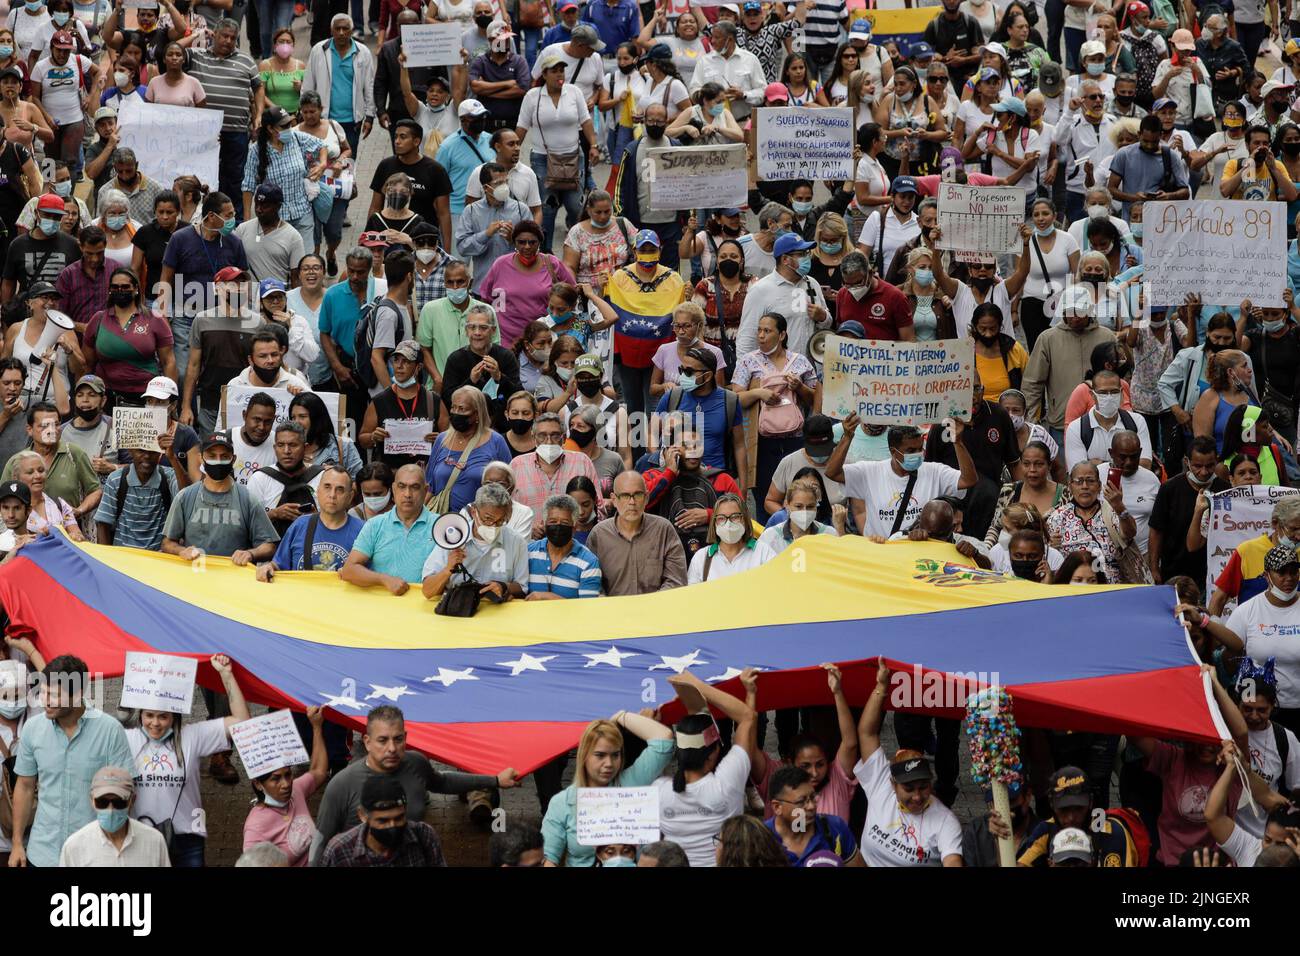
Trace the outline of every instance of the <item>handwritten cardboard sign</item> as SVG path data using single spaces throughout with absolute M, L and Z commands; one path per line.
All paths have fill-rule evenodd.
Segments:
M 290 404 L 295 396 L 286 389 L 276 388 L 265 388 L 249 385 L 224 385 L 218 424 L 218 428 L 222 430 L 241 425 L 244 412 L 253 396 L 259 393 L 267 393 L 276 403 L 276 425 L 288 419 Z M 337 434 L 344 435 L 343 424 L 346 420 L 344 398 L 340 393 L 314 392 L 324 402 Z
M 605 787 L 601 788 L 579 788 L 577 792 L 577 839 L 580 846 L 597 846 L 615 844 L 641 845 L 658 841 L 660 834 L 658 791 L 653 787 L 621 788 Z
M 220 108 L 198 108 L 148 103 L 135 96 L 122 98 L 118 118 L 119 146 L 132 149 L 138 158 L 140 170 L 155 182 L 170 184 L 179 176 L 194 175 L 214 190 L 218 182 L 219 134 L 225 117 Z
M 645 171 L 650 183 L 651 207 L 657 210 L 688 210 L 700 208 L 721 208 L 745 205 L 747 194 L 746 148 L 743 143 L 723 146 L 701 146 L 684 149 L 677 147 L 651 149 L 647 151 L 648 167 Z
M 426 435 L 436 431 L 435 423 L 428 419 L 386 419 L 382 425 L 388 436 L 384 440 L 384 455 L 407 455 L 427 457 L 431 451 L 431 443 L 425 440 Z
M 116 448 L 125 450 L 138 449 L 155 452 L 162 452 L 157 440 L 159 435 L 166 433 L 168 428 L 167 411 L 166 407 L 131 407 L 119 406 L 113 410 L 113 443 Z
M 939 188 L 937 214 L 941 235 L 938 248 L 983 254 L 989 256 L 1016 251 L 1021 247 L 1020 228 L 1024 221 L 1024 191 L 1020 187 L 974 186 L 952 183 L 942 183 Z
M 152 653 L 126 652 L 120 708 L 156 710 L 182 714 L 190 714 L 198 663 L 197 659 Z
M 309 762 L 309 758 L 289 710 L 278 710 L 235 724 L 231 728 L 231 736 L 249 778 L 260 777 L 282 768 Z
M 973 383 L 973 347 L 970 340 L 941 340 L 926 342 L 903 342 L 879 340 L 859 340 L 832 335 L 828 338 L 824 357 L 825 383 L 823 406 L 826 414 L 842 420 L 855 413 L 864 423 L 919 426 L 938 423 L 949 417 L 966 421 L 971 416 Z
M 1254 305 L 1269 308 L 1282 308 L 1287 274 L 1287 204 L 1279 202 L 1215 200 L 1146 203 L 1144 208 L 1143 275 L 1147 305 L 1180 307 L 1189 293 L 1198 293 L 1206 304 L 1235 305 L 1248 298 Z
M 845 107 L 810 109 L 799 107 L 757 109 L 757 162 L 759 179 L 780 181 L 807 179 L 814 181 L 853 179 L 855 173 L 853 155 L 856 130 L 852 109 Z

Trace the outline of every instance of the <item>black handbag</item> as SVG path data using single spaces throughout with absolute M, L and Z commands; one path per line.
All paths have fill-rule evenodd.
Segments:
M 483 585 L 474 579 L 461 564 L 453 573 L 458 572 L 468 578 L 466 582 L 450 585 L 445 589 L 435 610 L 438 615 L 469 618 L 474 616 L 482 598 L 481 589 Z

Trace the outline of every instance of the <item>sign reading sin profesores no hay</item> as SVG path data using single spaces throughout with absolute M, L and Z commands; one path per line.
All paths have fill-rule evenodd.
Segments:
M 1152 306 L 1181 306 L 1189 293 L 1199 294 L 1207 305 L 1239 305 L 1244 298 L 1261 307 L 1284 307 L 1282 295 L 1286 285 L 1286 239 L 1287 227 L 1286 204 L 1278 202 L 1209 200 L 1147 203 L 1144 208 L 1143 259 L 1146 302 Z
M 866 341 L 830 335 L 826 345 L 823 412 L 841 420 L 855 413 L 865 423 L 920 426 L 941 422 L 946 418 L 969 420 L 972 407 L 973 371 L 973 346 L 969 340 L 942 340 L 927 342 Z
M 757 174 L 760 180 L 779 181 L 806 179 L 813 181 L 852 179 L 855 174 L 853 156 L 855 129 L 852 108 L 809 109 L 798 107 L 768 108 L 755 111 L 758 120 L 756 140 Z

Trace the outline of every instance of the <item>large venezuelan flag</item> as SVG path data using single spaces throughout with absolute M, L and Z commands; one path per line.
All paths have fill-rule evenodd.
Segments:
M 61 535 L 39 539 L 0 569 L 0 597 L 17 631 L 31 632 L 44 654 L 75 653 L 108 677 L 122 673 L 125 651 L 149 649 L 198 657 L 223 652 L 234 658 L 249 699 L 276 706 L 330 705 L 340 721 L 360 727 L 370 707 L 392 702 L 404 708 L 413 747 L 470 771 L 530 770 L 575 744 L 586 721 L 619 711 L 674 702 L 665 717 L 679 715 L 667 677 L 686 668 L 739 694 L 739 668 L 763 667 L 759 703 L 763 709 L 830 702 L 820 661 L 840 662 L 850 702 L 860 704 L 874 684 L 874 659 L 881 654 L 896 668 L 987 676 L 1013 691 L 1018 721 L 1027 725 L 1217 741 L 1220 723 L 1183 630 L 1173 620 L 1170 588 L 1040 586 L 970 568 L 951 546 L 933 543 L 873 544 L 861 538 L 814 537 L 756 571 L 708 584 L 645 596 L 484 606 L 473 620 L 439 617 L 416 589 L 399 599 L 381 589 L 359 590 L 324 572 L 279 573 L 272 584 L 257 584 L 251 570 L 211 557 L 202 568 L 157 553 L 73 543 Z M 206 664 L 199 681 L 219 687 Z M 953 717 L 957 710 L 927 707 Z

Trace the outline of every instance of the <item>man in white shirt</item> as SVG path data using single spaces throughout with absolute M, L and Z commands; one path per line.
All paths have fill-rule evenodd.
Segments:
M 918 194 L 915 180 L 910 176 L 896 176 L 891 185 L 892 203 L 888 206 L 880 206 L 865 222 L 858 239 L 857 246 L 873 264 L 876 272 L 882 275 L 889 269 L 895 250 L 920 235 L 920 223 L 914 211 Z
M 1055 136 L 1061 175 L 1066 176 L 1067 201 L 1067 220 L 1072 221 L 1082 216 L 1086 186 L 1085 163 L 1090 161 L 1095 170 L 1114 149 L 1110 133 L 1115 120 L 1105 113 L 1105 92 L 1095 80 L 1088 79 L 1081 83 L 1079 97 L 1069 100 L 1069 107 L 1056 125 Z
M 904 527 L 918 523 L 923 505 L 936 498 L 974 487 L 980 481 L 974 462 L 960 437 L 965 426 L 960 420 L 952 420 L 952 440 L 960 470 L 935 462 L 924 462 L 924 437 L 919 429 L 911 426 L 890 427 L 887 439 L 890 455 L 889 459 L 845 465 L 845 461 L 859 422 L 858 415 L 852 414 L 844 421 L 843 435 L 827 463 L 825 474 L 830 480 L 843 482 L 846 496 L 851 499 L 857 524 L 864 536 L 887 539 Z
M 1137 529 L 1136 543 L 1144 556 L 1148 553 L 1149 520 L 1161 482 L 1152 471 L 1139 465 L 1142 449 L 1138 435 L 1134 432 L 1125 430 L 1116 432 L 1112 438 L 1110 446 L 1111 463 L 1099 465 L 1099 478 L 1103 486 L 1109 481 L 1112 469 L 1120 473 L 1120 487 L 1124 504 L 1129 512 L 1133 514 Z
M 271 327 L 263 327 L 253 334 L 249 343 L 248 367 L 228 382 L 227 386 L 251 386 L 268 389 L 284 389 L 293 394 L 311 390 L 310 385 L 302 374 L 286 368 L 283 364 L 286 343 L 282 343 L 281 335 L 288 337 L 284 330 Z
M 130 809 L 134 802 L 134 782 L 130 772 L 112 765 L 98 769 L 91 781 L 90 796 L 97 818 L 68 837 L 61 850 L 58 865 L 62 867 L 171 867 L 167 844 L 160 832 L 153 827 L 130 818 Z
M 277 408 L 275 400 L 264 392 L 258 392 L 251 397 L 243 413 L 243 426 L 230 429 L 231 445 L 236 457 L 233 475 L 237 483 L 247 485 L 250 476 L 264 466 L 273 466 L 276 460 L 274 442 L 269 439 L 277 417 Z
M 750 116 L 752 108 L 763 103 L 767 80 L 759 60 L 754 54 L 739 47 L 736 40 L 737 32 L 735 23 L 720 19 L 713 27 L 710 35 L 714 51 L 701 58 L 694 72 L 690 89 L 691 93 L 698 91 L 703 84 L 710 81 L 716 82 L 723 87 L 725 99 L 734 118 L 741 122 Z
M 276 427 L 274 444 L 275 460 L 274 465 L 265 465 L 249 477 L 247 484 L 248 490 L 253 499 L 263 506 L 277 531 L 282 535 L 297 517 L 315 509 L 315 494 L 325 467 L 318 465 L 309 468 L 304 465 L 307 433 L 298 422 L 284 421 Z
M 736 339 L 737 356 L 744 356 L 758 347 L 757 331 L 760 319 L 768 312 L 775 312 L 785 317 L 787 324 L 787 350 L 806 356 L 808 342 L 815 330 L 828 326 L 830 317 L 820 285 L 807 275 L 811 262 L 811 250 L 814 244 L 793 233 L 786 233 L 776 239 L 773 248 L 776 270 L 753 284 L 746 295 Z
M 493 133 L 489 142 L 495 153 L 495 161 L 506 169 L 510 196 L 530 209 L 536 222 L 540 225 L 542 221 L 542 207 L 537 176 L 529 165 L 520 163 L 521 142 L 514 129 L 502 128 Z M 483 198 L 483 186 L 480 180 L 481 165 L 471 171 L 465 187 L 466 204 Z
M 1122 394 L 1120 377 L 1113 370 L 1103 370 L 1093 374 L 1092 389 L 1096 405 L 1087 414 L 1069 423 L 1065 431 L 1064 453 L 1067 470 L 1082 461 L 1089 460 L 1099 465 L 1107 461 L 1113 438 L 1120 432 L 1127 431 L 1137 434 L 1141 448 L 1141 466 L 1150 468 L 1152 454 L 1148 428 L 1143 416 L 1121 409 Z

